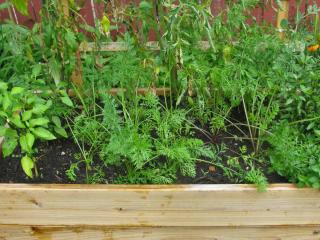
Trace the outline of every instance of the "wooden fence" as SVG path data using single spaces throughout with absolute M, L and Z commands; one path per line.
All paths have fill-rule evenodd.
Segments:
M 313 240 L 320 240 L 320 191 L 313 189 L 299 189 L 289 184 L 276 184 L 269 187 L 267 192 L 259 193 L 253 185 L 168 185 L 164 186 L 114 185 L 36 185 L 2 184 L 0 188 L 0 240 L 7 240 L 127 240 L 150 239 L 158 240 L 183 239 L 206 239 L 211 240 L 240 239 Z
M 258 22 L 265 21 L 276 25 L 276 16 L 277 14 L 273 8 L 271 7 L 270 2 L 273 2 L 274 6 L 276 5 L 273 0 L 262 0 L 260 6 L 259 4 L 251 14 L 256 18 Z M 91 0 L 84 0 L 85 3 L 83 7 L 80 11 L 80 13 L 89 25 L 94 25 L 94 14 L 100 19 L 105 13 L 110 13 L 109 7 L 105 4 L 99 4 L 95 3 L 94 6 L 95 13 L 92 12 Z M 29 0 L 29 16 L 24 16 L 16 11 L 17 19 L 18 23 L 31 27 L 35 22 L 39 22 L 41 18 L 39 14 L 43 0 Z M 218 14 L 220 11 L 226 7 L 225 0 L 213 0 L 211 8 L 214 15 Z M 289 0 L 289 19 L 293 19 L 296 13 L 296 0 Z M 320 7 L 320 0 L 301 0 L 302 3 L 300 9 L 301 12 L 305 12 L 308 5 L 316 2 Z M 124 5 L 129 3 L 133 1 L 137 3 L 140 1 L 138 0 L 116 0 L 115 2 L 120 5 Z M 4 10 L 0 12 L 0 21 L 8 18 L 8 12 Z M 155 36 L 151 36 L 151 40 L 155 40 Z M 0 4 L 6 1 L 7 0 L 0 0 Z

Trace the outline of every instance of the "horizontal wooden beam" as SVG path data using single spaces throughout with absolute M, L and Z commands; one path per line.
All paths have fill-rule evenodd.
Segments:
M 259 193 L 253 185 L 166 185 L 160 186 L 134 185 L 25 185 L 0 184 L 0 225 L 54 226 L 58 225 L 69 226 L 81 226 L 136 227 L 203 227 L 260 226 L 320 225 L 320 191 L 306 188 L 297 188 L 292 185 L 282 184 L 270 185 L 267 192 Z
M 124 42 L 106 42 L 100 43 L 98 46 L 96 43 L 92 42 L 84 42 L 80 44 L 79 50 L 83 52 L 90 52 L 94 51 L 107 52 L 123 51 L 127 51 L 129 49 L 128 45 Z M 160 50 L 160 48 L 158 42 L 148 42 L 146 45 L 147 48 L 151 50 Z
M 151 93 L 158 96 L 167 96 L 170 94 L 171 90 L 172 89 L 168 88 L 162 87 L 164 88 L 138 88 L 136 89 L 136 93 L 139 95 L 146 95 L 147 93 Z M 114 96 L 121 93 L 126 93 L 127 91 L 127 89 L 123 88 L 113 88 L 108 91 L 104 93 L 112 95 Z M 74 90 L 70 89 L 68 92 L 68 95 L 72 97 L 76 95 Z M 102 92 L 98 92 L 99 94 L 103 94 Z
M 119 228 L 95 226 L 94 227 L 84 226 L 69 227 L 63 226 L 48 226 L 44 227 L 40 226 L 20 226 L 4 225 L 0 227 L 0 239 L 9 240 L 96 240 L 139 240 L 143 239 L 152 240 L 157 240 L 161 239 L 166 240 L 227 240 L 269 240 L 273 239 L 290 240 L 319 240 L 320 236 L 320 225 L 314 226 L 270 226 L 253 227 L 251 226 L 237 227 L 232 226 L 228 227 L 148 227 L 135 228 L 125 227 Z
M 91 52 L 95 51 L 104 52 L 109 52 L 126 51 L 130 48 L 129 47 L 126 42 L 105 42 L 98 45 L 96 43 L 90 42 L 84 42 L 80 44 L 79 50 L 82 52 Z M 146 48 L 152 51 L 159 51 L 160 49 L 159 43 L 154 41 L 152 41 L 146 43 Z M 200 41 L 199 44 L 199 48 L 203 50 L 207 50 L 210 48 L 210 44 L 206 41 Z

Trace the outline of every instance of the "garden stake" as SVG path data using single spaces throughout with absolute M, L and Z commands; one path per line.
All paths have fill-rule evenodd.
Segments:
M 279 6 L 277 17 L 277 27 L 279 31 L 279 37 L 282 39 L 284 39 L 285 35 L 285 29 L 283 29 L 281 25 L 284 20 L 288 20 L 289 10 L 289 1 L 287 0 L 281 0 L 281 6 Z

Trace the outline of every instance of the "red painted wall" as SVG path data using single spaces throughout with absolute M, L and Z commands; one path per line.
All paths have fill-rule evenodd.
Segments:
M 34 22 L 40 21 L 39 11 L 41 7 L 41 0 L 30 0 L 29 9 L 29 16 L 24 16 L 16 11 L 18 23 L 31 27 Z M 270 6 L 270 4 L 267 4 L 263 12 L 262 8 L 258 7 L 251 13 L 257 20 L 259 22 L 264 19 L 266 21 L 270 23 L 275 24 L 276 18 L 276 14 L 274 10 Z M 90 4 L 90 0 L 86 0 L 83 8 L 80 12 L 89 25 L 93 25 L 93 16 Z M 212 11 L 214 15 L 215 15 L 221 11 L 221 9 L 224 9 L 225 4 L 225 0 L 213 0 L 212 7 Z M 103 4 L 95 4 L 96 13 L 99 18 L 109 9 Z M 289 19 L 293 20 L 296 10 L 295 4 L 295 0 L 290 0 Z M 3 21 L 9 17 L 7 10 L 2 10 L 0 13 L 0 21 Z M 120 5 L 122 4 L 126 4 L 133 1 L 138 3 L 140 0 L 116 0 L 116 3 Z M 311 5 L 314 1 L 312 0 L 303 0 L 300 11 L 305 11 L 305 5 L 306 1 Z M 320 0 L 315 0 L 319 7 L 320 5 Z M 0 4 L 4 2 L 6 0 L 0 0 Z

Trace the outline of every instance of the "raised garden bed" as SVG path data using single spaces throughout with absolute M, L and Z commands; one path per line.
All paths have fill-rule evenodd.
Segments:
M 0 184 L 0 239 L 7 240 L 15 240 L 19 239 L 30 240 L 59 240 L 76 239 L 91 240 L 180 239 L 274 239 L 299 239 L 314 240 L 320 238 L 320 208 L 319 203 L 320 191 L 313 189 L 298 189 L 290 184 L 275 184 L 270 186 L 267 192 L 258 193 L 255 187 L 248 185 L 175 185 L 168 186 L 98 185 L 37 185 L 15 184 Z
M 309 11 L 297 16 L 296 22 L 283 24 L 288 17 L 289 1 L 280 1 L 276 28 L 258 23 L 248 14 L 259 2 L 242 0 L 228 3 L 227 9 L 215 16 L 211 13 L 209 1 L 169 1 L 165 4 L 155 1 L 142 1 L 125 6 L 117 6 L 110 2 L 113 13 L 112 19 L 107 13 L 98 20 L 91 0 L 96 28 L 83 23 L 79 10 L 81 6 L 71 1 L 58 1 L 44 1 L 41 26 L 28 30 L 11 23 L 1 25 L 0 68 L 0 150 L 2 145 L 3 157 L 0 161 L 0 240 L 69 240 L 202 239 L 215 240 L 238 239 L 299 239 L 311 240 L 320 239 L 320 176 L 319 115 L 320 101 L 317 97 L 320 88 L 319 69 L 320 54 L 319 21 L 319 10 L 316 5 L 310 5 Z M 7 8 L 13 21 L 14 5 L 19 11 L 27 12 L 27 4 L 10 1 L 0 7 Z M 158 41 L 149 41 L 149 36 L 154 31 Z M 299 188 L 287 182 L 313 188 Z

